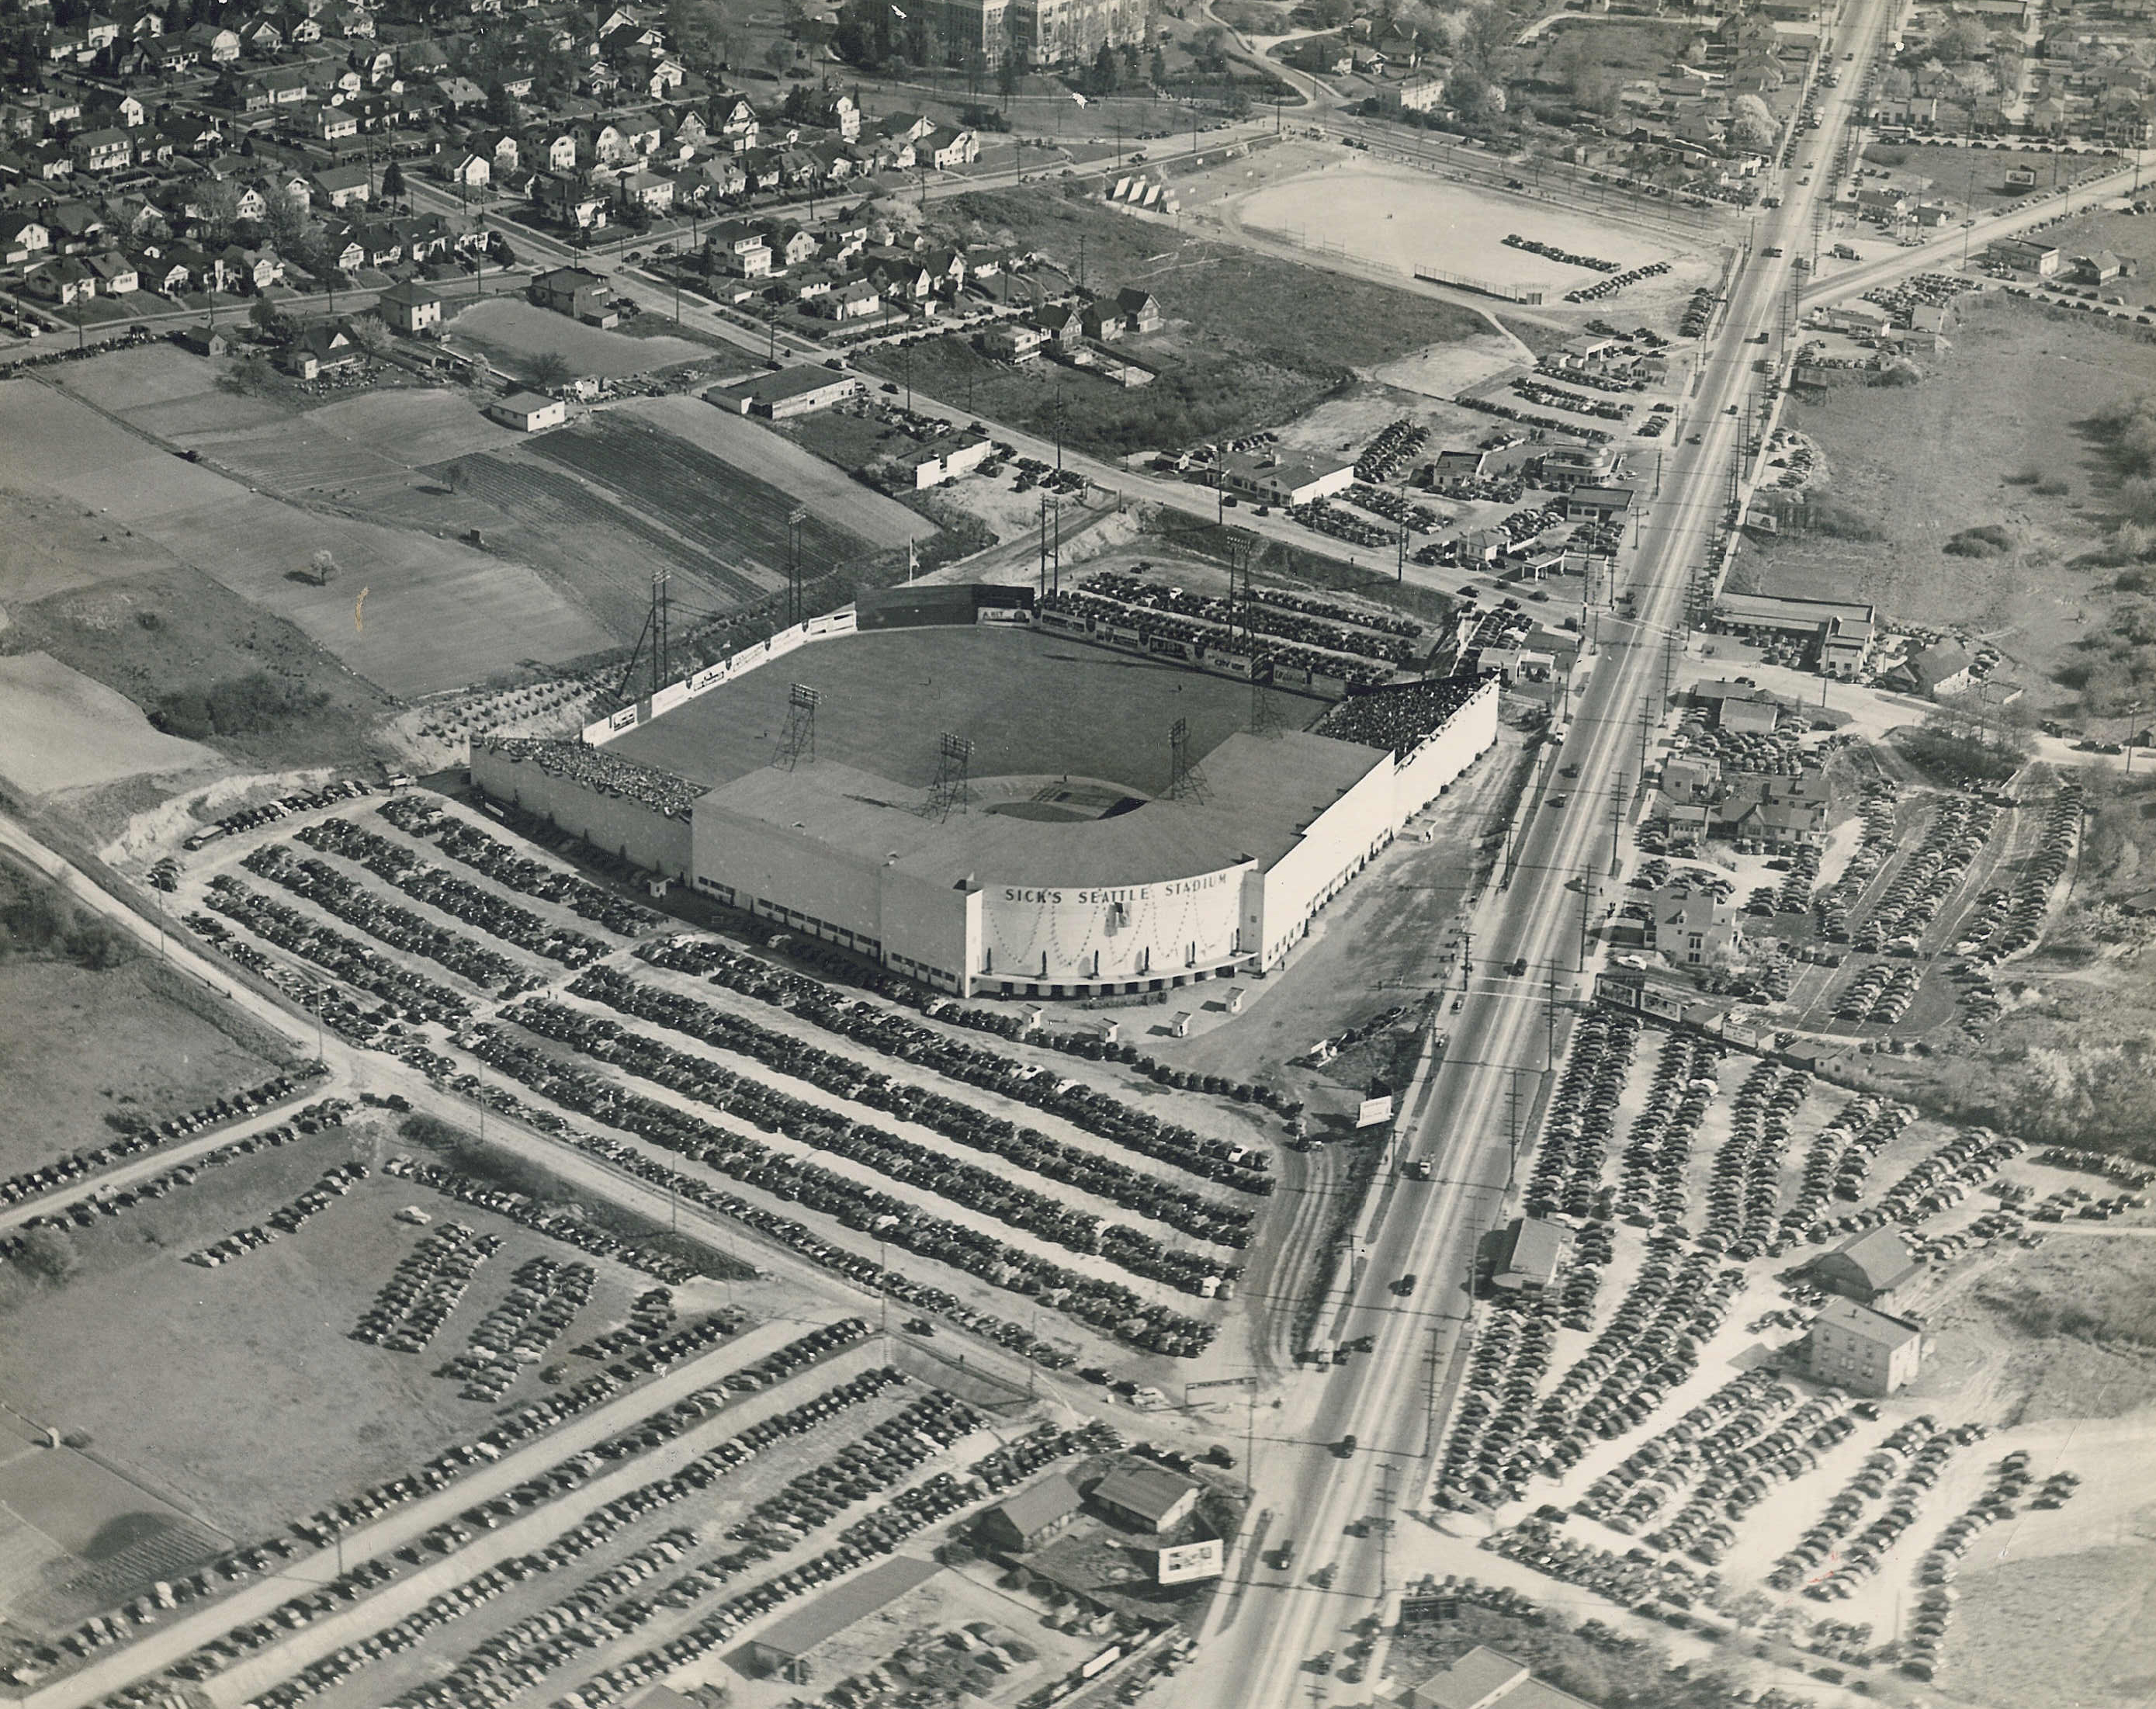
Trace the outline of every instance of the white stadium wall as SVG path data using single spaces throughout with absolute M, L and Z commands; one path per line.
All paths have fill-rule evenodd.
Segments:
M 1006 981 L 1063 987 L 1111 985 L 1211 975 L 1233 967 L 1251 952 L 1243 939 L 1245 880 L 1255 864 L 1245 862 L 1203 875 L 1139 885 L 1094 887 L 983 882 L 980 958 L 973 969 L 978 983 L 992 988 Z
M 1307 827 L 1300 840 L 1265 873 L 1262 885 L 1261 942 L 1252 945 L 1268 968 L 1306 934 L 1311 919 L 1393 839 L 1397 829 L 1394 769 L 1389 763 L 1377 764 Z
M 1397 764 L 1395 777 L 1395 828 L 1401 826 L 1466 771 L 1496 739 L 1500 686 L 1493 675 L 1446 722 Z
M 547 772 L 534 760 L 521 759 L 482 745 L 475 745 L 470 759 L 472 783 L 489 797 L 545 819 L 600 849 L 619 855 L 649 870 L 687 883 L 693 866 L 692 819 L 667 816 L 634 799 L 597 790 L 567 777 Z
M 701 889 L 716 890 L 728 904 L 769 917 L 802 916 L 805 930 L 880 954 L 883 935 L 878 863 L 809 835 L 753 816 L 735 813 L 708 799 L 700 802 L 694 817 L 695 865 Z

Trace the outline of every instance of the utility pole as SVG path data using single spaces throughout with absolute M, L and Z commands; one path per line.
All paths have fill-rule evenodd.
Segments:
M 1594 875 L 1590 870 L 1583 870 L 1580 880 L 1580 927 L 1578 945 L 1576 971 L 1584 973 L 1589 931 L 1589 911 Z
M 1548 996 L 1546 1008 L 1547 1029 L 1546 1039 L 1546 1071 L 1554 1070 L 1558 1005 L 1555 965 L 1553 961 L 1549 969 Z
M 1610 861 L 1610 876 L 1613 880 L 1620 876 L 1622 870 L 1622 834 L 1626 790 L 1625 782 L 1620 774 L 1613 783 L 1612 798 L 1612 846 Z

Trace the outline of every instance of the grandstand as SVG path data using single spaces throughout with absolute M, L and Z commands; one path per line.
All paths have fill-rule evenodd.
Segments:
M 921 983 L 963 994 L 1067 997 L 1155 990 L 1274 967 L 1406 820 L 1495 741 L 1497 689 L 1494 679 L 1449 679 L 1375 690 L 1337 705 L 1081 644 L 1034 625 L 1032 607 L 962 588 L 824 617 L 673 685 L 586 731 L 585 743 L 480 742 L 472 774 L 481 788 L 720 901 L 855 951 Z M 814 756 L 788 732 L 798 685 L 815 690 Z

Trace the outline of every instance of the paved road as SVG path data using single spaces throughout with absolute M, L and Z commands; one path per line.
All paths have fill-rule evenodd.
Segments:
M 1738 275 L 1725 320 L 1707 357 L 1692 414 L 1703 443 L 1675 447 L 1631 585 L 1642 623 L 1609 631 L 1575 710 L 1561 758 L 1580 770 L 1568 808 L 1534 808 L 1510 889 L 1492 895 L 1475 931 L 1473 987 L 1452 1024 L 1450 1048 L 1406 1148 L 1435 1162 L 1433 1183 L 1397 1182 L 1349 1303 L 1337 1316 L 1333 1333 L 1374 1336 L 1374 1351 L 1339 1371 L 1302 1378 L 1281 1414 L 1287 1451 L 1268 1449 L 1255 1505 L 1274 1511 L 1271 1543 L 1292 1537 L 1298 1550 L 1291 1574 L 1255 1569 L 1255 1583 L 1217 1607 L 1206 1636 L 1232 1616 L 1235 1631 L 1186 1682 L 1194 1709 L 1281 1709 L 1304 1695 L 1345 1691 L 1306 1666 L 1317 1651 L 1343 1649 L 1354 1621 L 1383 1611 L 1388 1588 L 1381 1540 L 1348 1540 L 1347 1523 L 1422 1502 L 1438 1428 L 1430 1407 L 1433 1373 L 1460 1343 L 1466 1302 L 1460 1283 L 1477 1241 L 1502 1215 L 1511 1164 L 1510 1115 L 1515 1085 L 1524 1106 L 1545 1065 L 1546 1014 L 1533 989 L 1551 973 L 1574 974 L 1583 907 L 1596 916 L 1610 854 L 1612 789 L 1637 783 L 1639 712 L 1662 669 L 1661 634 L 1681 623 L 1688 577 L 1718 522 L 1740 422 L 1725 411 L 1746 395 L 1751 334 L 1770 325 L 1789 264 L 1759 254 Z M 1763 242 L 1793 245 L 1822 188 L 1810 187 L 1769 220 Z M 1866 52 L 1886 15 L 1887 0 L 1849 0 L 1852 38 Z M 1828 142 L 1850 121 L 1854 90 L 1830 92 L 1823 114 Z M 1339 1568 L 1329 1593 L 1306 1585 L 1303 1575 L 1327 1563 Z M 1517 957 L 1530 964 L 1525 982 L 1491 978 Z M 1396 1296 L 1392 1285 L 1410 1272 L 1419 1279 L 1412 1298 Z M 1358 1445 L 1343 1459 L 1331 1446 L 1352 1434 Z

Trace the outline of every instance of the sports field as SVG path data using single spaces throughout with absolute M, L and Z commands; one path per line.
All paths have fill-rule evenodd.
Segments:
M 1655 244 L 1640 231 L 1549 204 L 1506 199 L 1418 170 L 1352 161 L 1259 189 L 1241 200 L 1235 211 L 1243 224 L 1339 245 L 1357 258 L 1409 274 L 1419 265 L 1439 268 L 1494 283 L 1540 286 L 1555 300 L 1567 290 L 1594 284 L 1603 274 L 1503 244 L 1507 234 L 1617 263 L 1625 269 L 1676 256 L 1673 249 Z
M 1252 694 L 1246 685 L 1028 630 L 925 627 L 873 633 L 818 644 L 691 701 L 610 745 L 610 752 L 708 783 L 717 784 L 773 762 L 786 725 L 790 685 L 796 681 L 819 690 L 815 753 L 908 787 L 925 787 L 934 779 L 942 732 L 973 740 L 972 777 L 1068 774 L 1122 783 L 1149 795 L 1164 793 L 1171 778 L 1170 729 L 1178 718 L 1188 722 L 1191 752 L 1200 757 L 1249 724 Z M 1301 730 L 1323 708 L 1315 700 L 1273 694 L 1284 727 Z

